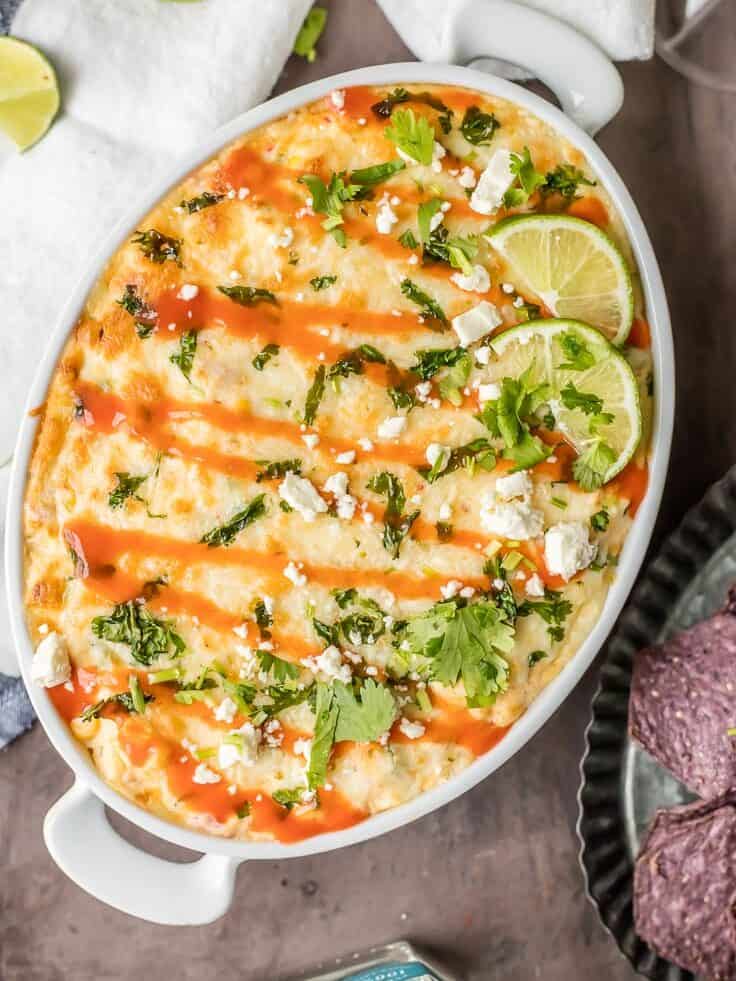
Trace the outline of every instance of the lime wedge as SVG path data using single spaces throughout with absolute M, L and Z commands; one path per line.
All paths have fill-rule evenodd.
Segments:
M 12 37 L 0 37 L 0 128 L 15 144 L 22 151 L 30 147 L 46 133 L 59 108 L 59 90 L 55 71 L 43 54 L 30 44 Z
M 606 483 L 622 470 L 634 454 L 641 438 L 642 424 L 637 381 L 626 359 L 599 331 L 578 321 L 551 319 L 533 321 L 506 331 L 493 338 L 491 346 L 496 356 L 488 365 L 489 380 L 499 382 L 506 377 L 519 378 L 526 370 L 528 384 L 549 384 L 549 391 L 545 399 L 555 420 L 555 428 L 564 434 L 581 458 L 595 454 L 597 463 L 604 462 L 600 473 L 601 483 Z
M 487 240 L 508 265 L 508 278 L 517 281 L 523 292 L 530 292 L 540 299 L 555 316 L 579 320 L 597 328 L 616 345 L 623 344 L 631 327 L 633 316 L 633 294 L 630 276 L 624 258 L 608 236 L 590 222 L 566 215 L 545 214 L 514 216 L 500 222 L 486 233 Z

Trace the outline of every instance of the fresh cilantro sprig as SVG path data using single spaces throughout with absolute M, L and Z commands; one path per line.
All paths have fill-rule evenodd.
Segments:
M 322 229 L 330 233 L 340 247 L 345 248 L 347 243 L 346 233 L 342 227 L 344 220 L 343 213 L 344 205 L 365 195 L 365 188 L 357 184 L 346 182 L 346 172 L 333 172 L 327 185 L 318 175 L 306 174 L 298 178 L 299 182 L 305 184 L 309 191 L 312 199 L 312 208 L 315 212 L 326 216 L 322 223 Z
M 468 275 L 472 272 L 472 262 L 478 251 L 478 242 L 476 237 L 452 237 L 443 222 L 438 224 L 432 220 L 440 211 L 442 203 L 439 198 L 433 198 L 419 205 L 418 212 L 418 228 L 423 247 L 424 262 L 433 260 L 444 262 Z
M 544 183 L 541 187 L 542 194 L 546 195 L 557 193 L 570 202 L 577 196 L 577 191 L 580 186 L 596 186 L 596 181 L 589 180 L 581 170 L 569 163 L 562 163 L 546 174 Z
M 185 650 L 185 644 L 171 622 L 155 618 L 144 604 L 134 600 L 130 600 L 116 605 L 109 616 L 97 616 L 92 621 L 91 628 L 95 636 L 108 641 L 127 645 L 130 649 L 130 656 L 140 663 L 148 665 L 160 657 L 169 655 L 176 656 Z
M 441 306 L 429 295 L 408 278 L 404 278 L 401 283 L 401 291 L 404 296 L 419 307 L 424 315 L 427 319 L 437 321 L 445 328 L 448 324 L 448 320 Z
M 396 111 L 392 116 L 390 125 L 383 132 L 389 141 L 395 144 L 400 151 L 418 164 L 429 166 L 432 162 L 435 138 L 434 130 L 425 117 L 416 115 L 412 109 Z
M 485 600 L 470 604 L 459 598 L 437 603 L 425 612 L 408 620 L 395 642 L 402 657 L 409 657 L 412 666 L 427 673 L 430 678 L 453 687 L 462 679 L 468 705 L 474 707 L 491 705 L 498 695 L 508 688 L 510 667 L 506 655 L 511 652 L 514 642 L 514 628 L 508 623 L 495 603 Z
M 213 529 L 201 537 L 200 542 L 211 548 L 230 545 L 244 529 L 266 514 L 267 510 L 264 493 L 255 497 L 246 507 L 237 513 L 226 523 Z
M 551 455 L 553 450 L 530 432 L 530 423 L 534 422 L 533 413 L 549 396 L 549 386 L 545 384 L 536 385 L 531 382 L 532 364 L 518 379 L 504 378 L 501 383 L 501 394 L 499 399 L 485 404 L 479 418 L 494 437 L 503 439 L 505 446 L 502 456 L 515 462 L 514 471 L 531 468 Z
M 414 521 L 418 518 L 420 511 L 416 510 L 407 514 L 404 513 L 406 501 L 403 485 L 396 475 L 388 471 L 384 471 L 372 477 L 368 483 L 368 489 L 386 498 L 386 507 L 384 513 L 384 519 L 383 546 L 390 554 L 393 559 L 398 559 L 402 542 L 409 532 Z
M 504 195 L 504 206 L 509 207 L 517 207 L 526 203 L 534 192 L 544 184 L 546 178 L 535 169 L 528 146 L 524 148 L 521 154 L 511 153 L 510 170 L 514 178 L 511 185 Z

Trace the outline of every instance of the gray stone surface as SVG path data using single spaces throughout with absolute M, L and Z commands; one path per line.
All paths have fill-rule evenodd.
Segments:
M 0 981 L 107 981 L 159 976 L 185 981 L 279 981 L 308 963 L 404 935 L 455 958 L 469 981 L 592 981 L 630 981 L 634 976 L 584 900 L 575 833 L 578 766 L 596 673 L 594 667 L 547 727 L 500 772 L 448 807 L 388 836 L 340 852 L 283 862 L 259 862 L 241 867 L 233 910 L 215 925 L 185 930 L 143 924 L 105 907 L 78 890 L 51 862 L 41 839 L 45 811 L 72 780 L 38 726 L 0 757 Z M 689 86 L 658 62 L 625 66 L 626 105 L 600 139 L 638 202 L 660 259 L 672 309 L 679 368 L 677 421 L 672 466 L 657 533 L 660 538 L 736 458 L 736 388 L 732 379 L 736 348 L 730 313 L 736 308 L 736 279 L 732 257 L 736 249 L 736 100 Z M 329 27 L 314 65 L 291 59 L 278 86 L 281 91 L 328 72 L 410 57 L 371 0 L 332 0 Z M 135 832 L 130 836 L 164 856 L 180 855 L 179 851 Z M 736 7 L 732 19 L 736 44 Z

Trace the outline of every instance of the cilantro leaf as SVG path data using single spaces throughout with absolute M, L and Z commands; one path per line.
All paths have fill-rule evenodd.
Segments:
M 211 548 L 221 546 L 230 546 L 239 533 L 252 523 L 266 514 L 265 494 L 260 494 L 255 497 L 245 508 L 237 513 L 226 523 L 213 529 L 201 537 L 200 542 L 206 544 Z
M 139 476 L 133 476 L 126 472 L 115 472 L 116 486 L 108 495 L 108 504 L 113 509 L 118 509 L 122 507 L 124 503 L 129 497 L 144 503 L 142 498 L 137 495 L 137 491 L 147 478 L 147 475 Z
M 133 317 L 136 331 L 139 338 L 144 339 L 150 336 L 156 326 L 158 319 L 157 311 L 143 300 L 138 293 L 135 285 L 129 284 L 125 286 L 122 297 L 115 302 Z
M 459 346 L 451 349 L 425 349 L 417 350 L 414 355 L 416 363 L 409 370 L 418 376 L 423 381 L 431 380 L 442 368 L 451 368 L 464 360 L 468 355 L 465 348 Z
M 256 482 L 260 483 L 265 480 L 270 480 L 283 478 L 288 473 L 293 473 L 300 477 L 301 473 L 301 460 L 297 458 L 269 462 L 264 460 L 256 461 L 264 468 L 256 473 Z
M 407 228 L 398 238 L 399 243 L 404 247 L 408 249 L 415 249 L 419 245 L 411 229 Z
M 418 667 L 425 667 L 432 679 L 451 686 L 463 680 L 468 705 L 474 707 L 492 704 L 498 694 L 507 689 L 509 680 L 509 663 L 504 655 L 511 652 L 514 642 L 514 630 L 494 603 L 485 600 L 469 605 L 457 599 L 437 603 L 424 613 L 410 619 L 399 636 L 399 645 L 402 652 L 407 651 L 418 659 Z
M 328 13 L 324 7 L 315 6 L 309 11 L 304 20 L 295 40 L 293 50 L 295 54 L 305 58 L 309 63 L 314 62 L 317 56 L 316 45 L 325 29 Z
M 167 261 L 172 261 L 181 267 L 180 252 L 182 240 L 168 236 L 155 229 L 150 229 L 145 231 L 138 230 L 131 241 L 139 247 L 144 256 L 152 262 L 158 264 L 162 264 Z
M 541 192 L 545 195 L 557 193 L 569 201 L 575 198 L 578 187 L 582 185 L 595 186 L 596 182 L 588 179 L 581 170 L 568 163 L 562 163 L 546 174 L 544 183 L 541 187 Z
M 335 275 L 326 275 L 322 276 L 313 277 L 309 282 L 315 292 L 326 289 L 335 283 L 338 277 Z
M 433 198 L 420 204 L 418 208 L 418 227 L 421 241 L 428 244 L 432 231 L 432 219 L 441 209 L 442 201 L 438 198 Z
M 303 420 L 306 425 L 312 425 L 316 416 L 318 409 L 324 395 L 325 387 L 326 369 L 324 365 L 320 365 L 317 369 L 311 386 L 307 393 L 303 417 Z
M 606 474 L 616 460 L 616 455 L 612 448 L 599 437 L 573 462 L 573 476 L 584 491 L 592 491 L 601 487 L 605 481 Z
M 315 727 L 307 772 L 307 780 L 309 789 L 316 789 L 325 783 L 330 756 L 334 741 L 339 711 L 339 707 L 334 698 L 334 693 L 328 685 L 319 682 L 316 686 L 316 696 L 314 712 L 315 716 Z
M 398 149 L 419 164 L 429 166 L 432 161 L 435 138 L 433 130 L 426 118 L 422 116 L 416 116 L 412 109 L 408 109 L 395 112 L 391 118 L 391 123 L 384 131 L 386 138 L 396 145 Z
M 511 187 L 506 191 L 503 201 L 506 207 L 515 207 L 526 203 L 531 195 L 545 183 L 545 176 L 535 170 L 529 149 L 526 145 L 521 154 L 512 153 L 509 167 L 514 177 Z
M 259 371 L 263 371 L 267 363 L 280 352 L 280 346 L 274 343 L 268 343 L 252 361 L 252 364 L 255 369 Z
M 595 357 L 581 338 L 573 331 L 566 331 L 558 338 L 563 353 L 567 361 L 559 365 L 560 369 L 580 371 L 586 370 L 595 364 Z
M 109 616 L 97 616 L 92 621 L 91 628 L 96 637 L 112 642 L 126 644 L 130 649 L 130 656 L 140 663 L 148 665 L 160 657 L 169 655 L 173 647 L 172 656 L 176 656 L 185 650 L 185 643 L 175 630 L 171 622 L 158 619 L 141 603 L 134 600 L 130 600 L 116 605 Z
M 419 515 L 419 510 L 404 515 L 404 509 L 406 501 L 402 483 L 395 475 L 387 471 L 383 471 L 371 478 L 367 486 L 369 490 L 386 497 L 386 508 L 384 514 L 384 522 L 383 543 L 384 547 L 391 555 L 393 559 L 398 558 L 401 544 Z
M 561 641 L 564 637 L 564 626 L 565 621 L 573 609 L 571 602 L 563 598 L 561 592 L 545 589 L 545 598 L 537 601 L 526 600 L 518 606 L 517 615 L 523 618 L 536 612 L 548 625 L 547 631 L 552 641 Z
M 549 396 L 549 387 L 545 384 L 534 386 L 530 382 L 532 365 L 518 379 L 504 378 L 501 383 L 501 396 L 496 400 L 485 404 L 479 418 L 493 436 L 502 438 L 505 444 L 503 456 L 515 463 L 514 470 L 528 469 L 547 458 L 554 451 L 530 432 L 530 423 L 534 410 Z
M 180 336 L 179 350 L 169 356 L 169 361 L 179 367 L 186 380 L 191 384 L 191 373 L 197 348 L 197 330 L 188 330 Z
M 568 382 L 560 393 L 562 403 L 569 410 L 578 409 L 587 415 L 600 415 L 603 411 L 603 403 L 599 396 L 592 393 L 588 393 L 580 392 L 576 387 L 573 382 Z
M 403 295 L 412 302 L 419 306 L 424 316 L 429 319 L 438 321 L 444 326 L 448 326 L 448 320 L 443 310 L 437 302 L 430 296 L 409 279 L 406 278 L 401 281 L 401 291 Z
M 383 163 L 352 171 L 351 176 L 351 182 L 362 187 L 370 187 L 384 182 L 405 168 L 406 164 L 403 160 L 393 160 Z
M 496 455 L 490 442 L 482 436 L 468 443 L 452 449 L 446 462 L 441 467 L 423 468 L 418 469 L 427 482 L 432 483 L 450 473 L 466 467 L 472 475 L 476 467 L 489 471 L 493 470 L 496 464 Z
M 322 223 L 322 228 L 333 236 L 340 247 L 345 247 L 346 243 L 345 233 L 342 228 L 343 220 L 343 211 L 345 204 L 356 199 L 365 194 L 365 189 L 359 185 L 345 182 L 346 175 L 344 171 L 339 173 L 333 172 L 326 186 L 321 178 L 313 174 L 306 174 L 298 178 L 299 182 L 306 185 L 312 197 L 312 208 L 316 213 L 325 215 L 326 219 Z
M 339 712 L 335 733 L 335 743 L 347 740 L 358 742 L 375 742 L 392 726 L 397 714 L 397 709 L 395 699 L 388 688 L 370 679 L 366 679 L 358 690 L 339 682 L 334 682 L 334 693 Z
M 462 122 L 460 126 L 460 130 L 464 138 L 473 145 L 478 146 L 488 145 L 497 129 L 500 128 L 500 123 L 493 113 L 482 112 L 479 107 L 474 105 L 469 107 L 466 111 Z
M 277 683 L 296 680 L 299 675 L 299 670 L 298 666 L 288 661 L 278 657 L 268 650 L 262 649 L 257 649 L 256 654 L 262 671 L 271 675 L 272 679 Z
M 460 406 L 462 402 L 462 390 L 466 385 L 472 366 L 472 359 L 468 353 L 464 352 L 464 357 L 458 357 L 454 364 L 448 369 L 447 374 L 439 381 L 439 392 L 442 398 L 446 399 L 456 406 Z
M 190 214 L 198 212 L 204 209 L 215 205 L 225 199 L 225 194 L 218 194 L 208 191 L 204 191 L 199 195 L 192 198 L 180 202 L 178 207 Z
M 235 286 L 217 286 L 218 291 L 222 293 L 236 303 L 243 306 L 254 306 L 262 302 L 278 306 L 278 302 L 274 293 L 270 290 L 249 286 L 237 285 Z

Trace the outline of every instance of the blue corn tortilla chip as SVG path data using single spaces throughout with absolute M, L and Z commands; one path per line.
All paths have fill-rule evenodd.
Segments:
M 736 795 L 729 794 L 710 802 L 700 802 L 657 813 L 635 865 L 634 882 L 634 920 L 637 933 L 662 957 L 703 978 L 713 981 L 736 981 Z
M 732 587 L 727 604 L 721 612 L 672 638 L 664 644 L 643 649 L 635 655 L 629 706 L 629 732 L 645 749 L 694 793 L 703 798 L 710 799 L 736 789 L 736 735 L 729 735 L 729 730 L 736 728 L 736 587 Z

